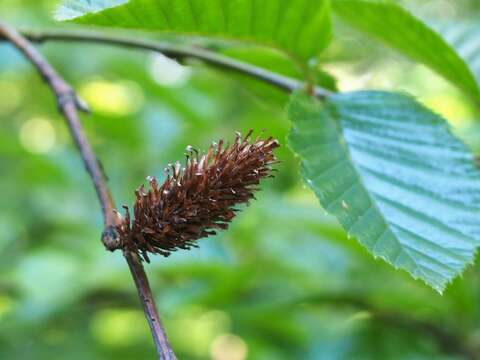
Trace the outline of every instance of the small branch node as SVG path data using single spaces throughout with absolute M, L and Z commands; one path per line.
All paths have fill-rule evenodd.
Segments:
M 119 234 L 115 226 L 111 225 L 111 226 L 106 227 L 102 233 L 101 240 L 103 244 L 107 250 L 112 252 L 114 251 L 122 248 L 122 242 Z
M 88 115 L 92 114 L 91 113 L 91 110 L 85 100 L 84 100 L 75 93 L 75 97 L 74 99 L 77 109 L 82 112 Z
M 60 112 L 67 104 L 71 103 L 75 104 L 75 106 L 78 110 L 88 114 L 90 114 L 90 110 L 88 106 L 84 100 L 79 97 L 73 89 L 69 88 L 62 92 L 57 94 L 56 98 L 57 100 L 57 105 Z

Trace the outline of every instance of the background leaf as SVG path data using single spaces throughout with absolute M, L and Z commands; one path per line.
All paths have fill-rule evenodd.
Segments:
M 82 15 L 86 13 L 94 13 L 99 12 L 108 8 L 114 7 L 126 3 L 130 0 L 88 0 L 84 1 L 72 0 L 65 0 L 64 3 L 59 6 L 57 10 L 57 15 L 59 18 L 66 19 L 74 18 Z
M 232 0 L 228 1 L 214 0 L 131 0 L 119 6 L 111 7 L 112 3 L 103 1 L 106 9 L 88 6 L 89 0 L 66 0 L 57 11 L 57 18 L 61 20 L 73 20 L 78 23 L 169 32 L 193 35 L 220 37 L 226 39 L 247 41 L 279 48 L 303 60 L 313 57 L 325 48 L 330 38 L 331 25 L 329 0 Z
M 399 6 L 390 2 L 376 2 L 361 0 L 335 0 L 332 5 L 335 13 L 344 21 L 355 28 L 381 41 L 387 45 L 412 59 L 428 66 L 454 84 L 468 95 L 475 99 L 480 101 L 480 91 L 477 83 L 469 68 L 456 52 L 440 36 L 421 21 Z
M 452 22 L 445 24 L 432 24 L 451 46 L 455 48 L 458 53 L 470 67 L 478 82 L 480 81 L 480 22 Z
M 440 292 L 469 263 L 473 261 L 475 250 L 480 240 L 480 227 L 478 220 L 480 193 L 480 174 L 468 149 L 451 134 L 445 121 L 405 95 L 382 92 L 359 92 L 335 95 L 324 104 L 301 94 L 294 95 L 289 107 L 289 116 L 293 124 L 290 139 L 291 148 L 301 156 L 303 176 L 326 210 L 336 216 L 345 229 L 354 236 L 375 256 L 381 257 L 394 266 L 408 271 L 413 277 L 421 279 Z

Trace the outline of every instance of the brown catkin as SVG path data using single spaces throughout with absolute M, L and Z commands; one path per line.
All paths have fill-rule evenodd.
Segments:
M 224 147 L 223 140 L 211 145 L 205 155 L 198 157 L 198 153 L 189 146 L 185 169 L 178 162 L 167 171 L 164 183 L 160 186 L 154 177 L 147 178 L 150 185 L 146 192 L 142 185 L 135 193 L 134 216 L 131 220 L 128 207 L 124 206 L 126 213 L 125 217 L 117 228 L 121 238 L 123 247 L 136 252 L 149 262 L 148 253 L 159 254 L 166 256 L 178 249 L 189 249 L 196 246 L 195 240 L 216 234 L 216 230 L 225 230 L 237 211 L 235 205 L 247 203 L 254 198 L 254 192 L 258 190 L 257 186 L 262 178 L 271 177 L 271 165 L 277 162 L 272 150 L 279 146 L 279 142 L 271 137 L 265 140 L 257 139 L 250 141 L 251 131 L 244 137 L 237 133 L 234 144 Z

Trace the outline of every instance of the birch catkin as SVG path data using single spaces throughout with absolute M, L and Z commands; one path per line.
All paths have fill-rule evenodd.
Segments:
M 149 262 L 148 253 L 166 255 L 178 249 L 189 249 L 196 246 L 196 240 L 216 234 L 217 230 L 227 229 L 237 210 L 236 205 L 248 203 L 254 196 L 254 192 L 258 190 L 257 186 L 262 178 L 271 177 L 272 165 L 277 161 L 272 151 L 279 146 L 278 141 L 271 138 L 250 140 L 251 130 L 244 138 L 238 133 L 232 145 L 224 147 L 223 140 L 211 145 L 206 154 L 199 157 L 195 150 L 189 149 L 185 166 L 182 170 L 179 162 L 169 168 L 164 183 L 160 186 L 155 178 L 149 177 L 149 188 L 140 187 L 135 193 L 136 197 L 133 220 L 130 216 L 128 207 L 124 206 L 126 215 L 117 229 L 120 235 L 123 247 L 136 252 Z

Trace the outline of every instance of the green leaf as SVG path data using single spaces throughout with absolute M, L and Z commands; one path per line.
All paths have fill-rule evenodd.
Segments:
M 334 0 L 332 5 L 335 13 L 344 21 L 355 28 L 381 41 L 388 46 L 398 51 L 413 60 L 423 63 L 454 84 L 468 95 L 476 100 L 480 100 L 480 91 L 477 83 L 469 68 L 456 52 L 440 36 L 421 21 L 404 9 L 390 2 L 374 2 L 366 0 Z
M 56 16 L 59 20 L 63 20 L 72 19 L 83 15 L 87 13 L 96 13 L 106 9 L 118 6 L 126 3 L 130 0 L 87 0 L 83 1 L 73 0 L 65 0 L 58 8 L 56 12 Z
M 437 29 L 438 31 L 452 47 L 456 49 L 458 53 L 465 61 L 467 63 L 474 74 L 478 82 L 480 82 L 480 22 L 452 22 L 454 23 L 442 24 L 433 24 L 433 27 Z
M 420 278 L 439 292 L 473 260 L 476 249 L 480 242 L 480 174 L 467 147 L 454 137 L 445 121 L 406 95 L 383 92 L 358 92 L 332 95 L 324 104 L 303 94 L 294 94 L 289 106 L 289 117 L 293 124 L 289 140 L 291 148 L 301 157 L 303 177 L 316 194 L 324 208 L 336 217 L 349 234 L 356 237 L 375 257 L 380 257 L 395 267 L 406 270 L 415 278 Z
M 56 17 L 60 20 L 72 20 L 78 23 L 168 32 L 193 35 L 218 37 L 230 40 L 240 40 L 281 49 L 302 60 L 306 60 L 320 53 L 329 42 L 331 30 L 330 7 L 330 0 L 163 0 L 97 1 L 85 0 L 65 0 L 57 10 Z

